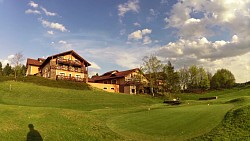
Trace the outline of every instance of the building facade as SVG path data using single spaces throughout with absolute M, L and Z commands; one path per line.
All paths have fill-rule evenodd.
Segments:
M 136 68 L 136 69 L 127 70 L 125 71 L 121 71 L 115 70 L 107 72 L 100 76 L 93 76 L 89 81 L 89 82 L 103 84 L 103 86 L 105 91 L 105 86 L 104 84 L 111 84 L 118 85 L 119 87 L 119 92 L 121 93 L 136 94 L 141 93 L 145 93 L 145 89 L 144 84 L 147 84 L 148 82 L 148 81 L 145 76 L 141 73 L 140 69 Z
M 91 64 L 84 59 L 75 52 L 76 51 L 70 50 L 72 51 L 69 51 L 50 56 L 45 59 L 38 58 L 37 60 L 33 59 L 27 59 L 27 70 L 26 75 L 38 75 L 46 78 L 58 80 L 68 80 L 86 82 L 88 81 L 88 68 Z

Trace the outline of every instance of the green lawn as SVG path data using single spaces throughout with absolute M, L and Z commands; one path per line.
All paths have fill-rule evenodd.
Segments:
M 94 141 L 99 140 L 103 141 L 118 140 L 189 140 L 228 140 L 232 139 L 237 140 L 248 140 L 250 133 L 250 109 L 249 105 L 250 101 L 250 88 L 215 91 L 205 94 L 186 94 L 176 95 L 184 101 L 180 106 L 170 106 L 162 103 L 162 99 L 144 95 L 132 95 L 113 93 L 109 93 L 99 90 L 92 89 L 87 84 L 47 80 L 42 78 L 32 77 L 22 78 L 17 82 L 11 80 L 11 78 L 0 78 L 0 140 L 9 141 L 25 141 L 29 123 L 33 123 L 36 129 L 39 130 L 45 141 L 76 141 L 87 140 Z M 205 97 L 208 96 L 218 96 L 218 100 L 202 101 L 198 101 L 198 97 Z

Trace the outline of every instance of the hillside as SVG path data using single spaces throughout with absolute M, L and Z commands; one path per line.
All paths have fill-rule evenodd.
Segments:
M 111 140 L 209 140 L 217 140 L 236 139 L 245 140 L 249 138 L 250 132 L 248 127 L 250 127 L 250 105 L 250 88 L 248 87 L 231 89 L 231 90 L 214 91 L 206 94 L 184 94 L 176 95 L 183 100 L 181 105 L 177 106 L 170 106 L 162 103 L 161 99 L 151 97 L 144 95 L 133 95 L 110 93 L 90 89 L 87 84 L 48 80 L 43 78 L 31 77 L 22 78 L 17 82 L 11 80 L 11 78 L 0 78 L 0 125 L 0 139 L 7 141 L 25 140 L 26 135 L 28 131 L 27 124 L 33 123 L 36 129 L 40 131 L 45 141 L 51 140 L 56 141 L 102 140 L 110 141 Z M 218 100 L 202 101 L 197 100 L 201 97 L 206 97 L 209 96 L 218 96 Z

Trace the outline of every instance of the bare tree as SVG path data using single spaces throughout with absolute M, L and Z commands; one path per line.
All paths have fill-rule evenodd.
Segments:
M 143 62 L 142 69 L 146 75 L 148 75 L 149 84 L 150 88 L 150 90 L 153 96 L 154 96 L 154 90 L 157 90 L 159 85 L 158 83 L 159 78 L 159 74 L 162 70 L 163 65 L 162 64 L 160 60 L 155 56 L 151 55 L 150 57 L 146 56 L 143 58 Z
M 14 66 L 14 70 L 15 80 L 17 79 L 17 71 L 19 67 L 20 69 L 21 63 L 24 59 L 24 57 L 22 53 L 21 52 L 17 52 L 19 53 L 16 53 L 12 59 L 10 60 L 11 62 Z

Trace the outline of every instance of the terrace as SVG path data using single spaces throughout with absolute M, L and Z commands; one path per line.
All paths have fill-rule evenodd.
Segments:
M 58 58 L 57 60 L 58 65 L 59 64 L 63 64 L 77 67 L 82 67 L 82 63 L 78 60 L 73 60 Z

